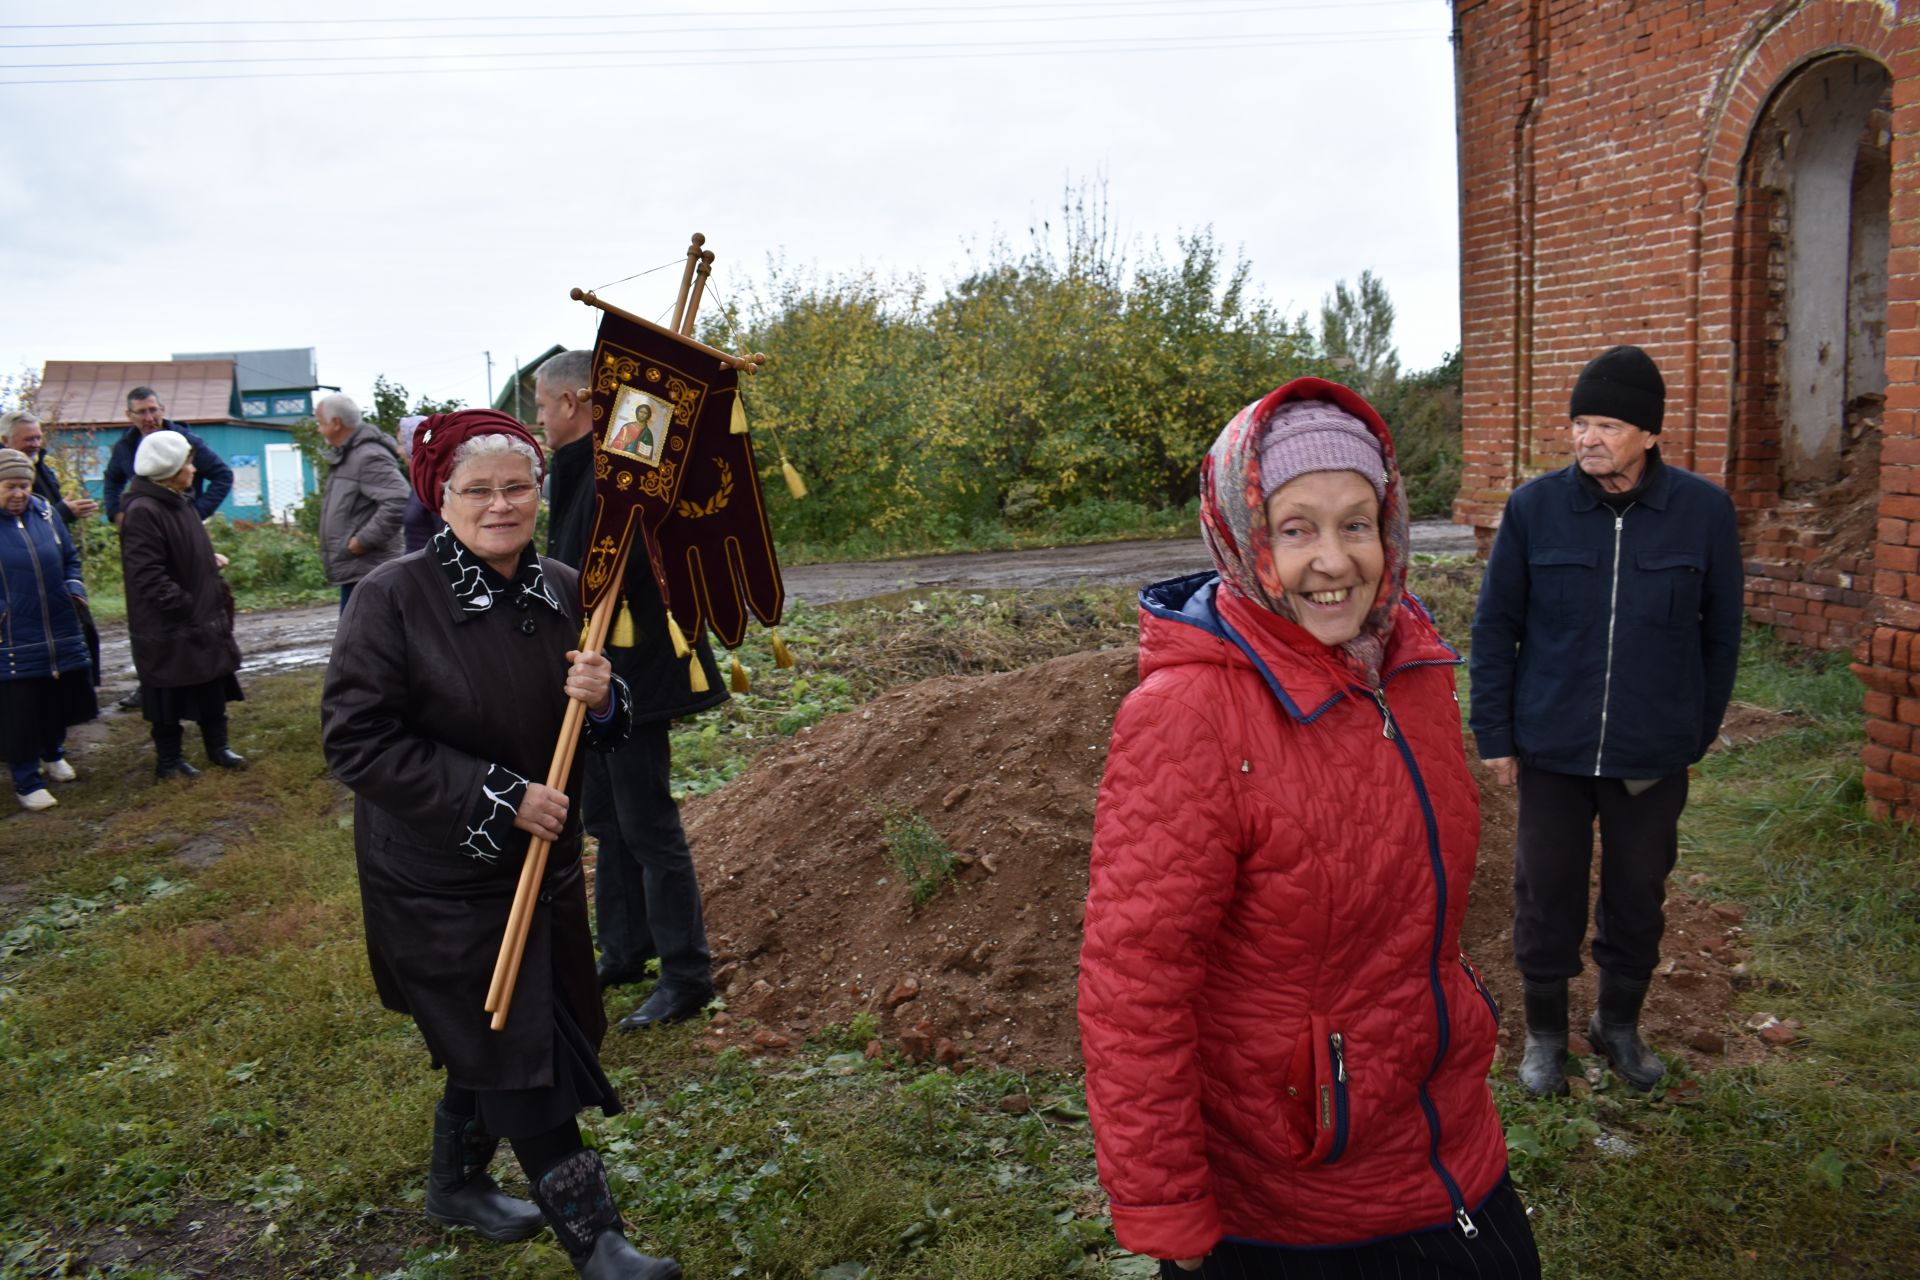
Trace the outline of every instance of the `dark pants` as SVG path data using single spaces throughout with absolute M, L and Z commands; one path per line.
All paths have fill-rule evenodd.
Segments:
M 1456 1225 L 1412 1233 L 1349 1248 L 1302 1249 L 1222 1241 L 1207 1258 L 1199 1271 L 1182 1271 L 1170 1261 L 1161 1263 L 1161 1280 L 1540 1280 L 1540 1261 L 1523 1204 L 1509 1181 L 1503 1180 L 1484 1204 L 1471 1215 L 1479 1234 L 1469 1240 Z
M 694 864 L 670 786 L 669 724 L 636 725 L 630 740 L 613 753 L 587 752 L 583 805 L 584 828 L 599 841 L 595 897 L 597 934 L 604 968 L 622 974 L 638 973 L 653 955 L 659 956 L 662 984 L 680 990 L 695 991 L 711 989 L 711 962 Z
M 357 583 L 349 582 L 339 585 L 339 609 L 343 612 Z
M 64 729 L 61 736 L 43 749 L 36 758 L 9 762 L 10 775 L 17 794 L 26 795 L 45 788 L 45 780 L 41 772 L 42 762 L 49 763 L 64 758 Z
M 1517 968 L 1527 978 L 1542 981 L 1576 976 L 1581 970 L 1580 947 L 1585 938 L 1594 822 L 1598 818 L 1601 846 L 1600 894 L 1594 909 L 1593 961 L 1600 969 L 1630 979 L 1648 980 L 1657 964 L 1664 925 L 1665 882 L 1677 859 L 1677 825 L 1688 795 L 1688 773 L 1683 769 L 1662 779 L 1638 795 L 1630 795 L 1620 779 L 1567 775 L 1521 766 L 1518 775 L 1518 826 L 1514 881 L 1514 949 Z

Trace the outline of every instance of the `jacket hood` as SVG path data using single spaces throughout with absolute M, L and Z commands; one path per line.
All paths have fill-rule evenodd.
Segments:
M 1356 692 L 1363 682 L 1338 651 L 1323 645 L 1301 626 L 1224 588 L 1217 573 L 1204 572 L 1153 584 L 1141 590 L 1139 672 L 1142 682 L 1159 669 L 1194 663 L 1243 669 L 1258 674 L 1290 717 L 1309 723 L 1340 699 Z M 1397 672 L 1411 666 L 1458 665 L 1462 657 L 1440 637 L 1423 605 L 1410 594 L 1400 596 L 1385 643 L 1380 682 L 1384 687 Z

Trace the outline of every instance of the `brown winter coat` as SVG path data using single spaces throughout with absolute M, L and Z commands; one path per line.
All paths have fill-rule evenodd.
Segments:
M 152 688 L 181 688 L 203 684 L 237 672 L 241 658 L 232 630 L 232 593 L 218 570 L 212 545 L 199 514 L 187 497 L 143 477 L 136 477 L 125 490 L 120 537 L 128 622 L 134 664 L 143 684 Z
M 550 854 L 505 1031 L 493 1032 L 483 1005 L 529 838 L 507 827 L 483 788 L 495 764 L 527 779 L 544 780 L 566 706 L 562 683 L 579 633 L 576 574 L 556 561 L 541 562 L 550 588 L 565 608 L 565 617 L 537 602 L 520 609 L 505 596 L 484 612 L 463 612 L 430 546 L 379 567 L 358 584 L 340 621 L 321 702 L 323 745 L 332 772 L 355 793 L 355 847 L 371 968 L 383 1004 L 414 1017 L 436 1062 L 446 1064 L 452 1083 L 477 1090 L 525 1089 L 552 1085 L 555 995 L 594 1044 L 605 1034 L 580 862 L 577 770 L 567 789 L 574 802 L 565 833 Z M 490 817 L 502 843 L 490 862 L 463 846 Z

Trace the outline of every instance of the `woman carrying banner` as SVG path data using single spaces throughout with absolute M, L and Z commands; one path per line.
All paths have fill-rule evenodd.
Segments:
M 447 1080 L 437 1112 L 425 1209 L 432 1218 L 499 1240 L 525 1239 L 550 1222 L 580 1275 L 596 1280 L 676 1280 L 678 1263 L 638 1253 L 626 1240 L 599 1156 L 582 1144 L 576 1115 L 591 1106 L 616 1115 L 622 1107 L 598 1060 L 604 1028 L 583 886 L 576 775 L 562 791 L 542 785 L 569 697 L 586 704 L 588 747 L 615 746 L 630 731 L 631 697 L 600 654 L 574 650 L 580 630 L 576 573 L 531 551 L 544 459 L 519 421 L 486 409 L 426 418 L 415 433 L 410 479 L 423 504 L 447 521 L 424 550 L 382 565 L 358 585 L 341 618 L 323 694 L 323 741 L 330 768 L 355 794 L 355 841 L 371 967 L 383 1003 L 413 1017 Z M 536 835 L 553 841 L 505 1030 L 493 1032 L 483 1005 L 529 839 Z M 502 1137 L 511 1144 L 539 1207 L 502 1193 L 486 1171 Z
M 1496 1011 L 1457 945 L 1479 833 L 1476 789 L 1466 768 L 1452 668 L 1459 660 L 1405 589 L 1407 510 L 1384 421 L 1358 394 L 1336 384 L 1303 377 L 1245 408 L 1223 429 L 1201 467 L 1201 523 L 1216 571 L 1147 587 L 1141 598 L 1141 683 L 1120 707 L 1098 802 L 1079 991 L 1079 1015 L 1100 1170 L 1121 1244 L 1163 1260 L 1162 1276 L 1536 1278 L 1540 1268 L 1523 1207 L 1506 1179 L 1504 1135 L 1486 1079 L 1496 1037 Z

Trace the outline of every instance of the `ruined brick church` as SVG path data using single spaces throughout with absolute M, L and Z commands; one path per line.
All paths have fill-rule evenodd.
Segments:
M 1513 487 L 1568 460 L 1567 395 L 1584 361 L 1616 342 L 1643 345 L 1663 368 L 1669 392 L 1662 455 L 1728 488 L 1741 515 L 1749 616 L 1809 646 L 1850 650 L 1866 695 L 1865 787 L 1875 813 L 1920 822 L 1920 152 L 1920 28 L 1893 3 L 1876 0 L 1455 0 L 1464 371 L 1464 470 L 1454 512 L 1487 546 Z

